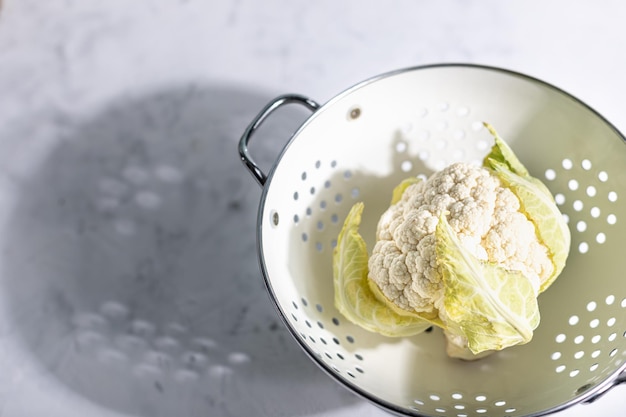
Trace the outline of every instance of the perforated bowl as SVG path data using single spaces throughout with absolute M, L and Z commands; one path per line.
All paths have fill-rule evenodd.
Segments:
M 443 65 L 407 69 L 378 76 L 345 91 L 322 106 L 300 95 L 284 95 L 269 103 L 252 122 L 240 140 L 240 157 L 263 188 L 258 217 L 258 248 L 261 267 L 270 296 L 289 330 L 312 359 L 338 382 L 392 413 L 419 416 L 541 416 L 581 402 L 593 401 L 610 388 L 626 380 L 626 257 L 623 253 L 626 231 L 626 153 L 624 137 L 608 122 L 578 99 L 537 79 L 501 69 L 466 65 Z M 428 175 L 456 161 L 480 162 L 493 142 L 482 121 L 492 123 L 534 175 L 544 180 L 567 219 L 572 233 L 572 246 L 567 266 L 555 284 L 539 297 L 541 323 L 530 343 L 505 350 L 472 363 L 451 359 L 446 356 L 444 338 L 438 329 L 414 337 L 390 338 L 365 331 L 345 320 L 333 305 L 332 251 L 344 217 L 355 201 L 365 201 L 365 211 L 361 230 L 371 250 L 377 220 L 388 205 L 392 188 L 406 176 Z M 249 155 L 247 143 L 265 119 L 281 106 L 291 103 L 303 105 L 314 112 L 291 138 L 267 176 Z

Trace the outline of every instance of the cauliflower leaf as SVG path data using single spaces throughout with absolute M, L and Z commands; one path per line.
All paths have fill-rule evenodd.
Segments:
M 343 316 L 353 323 L 367 330 L 392 337 L 411 336 L 422 332 L 432 325 L 427 321 L 415 316 L 398 314 L 379 298 L 383 295 L 372 291 L 368 281 L 368 255 L 365 242 L 358 230 L 361 221 L 364 204 L 360 202 L 354 205 L 345 220 L 333 252 L 334 294 L 334 304 Z
M 505 164 L 508 170 L 518 175 L 525 177 L 530 176 L 529 172 L 517 157 L 513 151 L 499 135 L 493 126 L 485 122 L 483 124 L 494 138 L 495 143 L 490 152 L 484 159 L 483 166 L 493 168 L 490 163 L 496 161 Z
M 564 268 L 569 252 L 571 238 L 569 229 L 550 192 L 541 181 L 531 176 L 506 143 L 499 136 L 493 127 L 485 123 L 485 125 L 494 137 L 495 143 L 491 151 L 485 158 L 483 162 L 484 166 L 493 170 L 500 179 L 519 199 L 521 206 L 521 210 L 535 226 L 539 239 L 548 249 L 554 268 L 552 273 L 540 286 L 539 291 L 543 292 L 552 284 Z
M 538 326 L 540 318 L 538 306 L 533 287 L 528 279 L 518 271 L 511 271 L 497 265 L 480 260 L 470 253 L 461 243 L 443 214 L 436 228 L 436 249 L 437 259 L 445 285 L 444 305 L 447 329 L 452 334 L 464 336 L 467 340 L 467 347 L 475 354 L 492 350 L 499 350 L 512 346 L 529 342 L 532 338 L 534 329 Z
M 405 179 L 398 185 L 394 189 L 392 193 L 392 197 L 390 205 L 394 205 L 400 201 L 404 193 L 408 187 L 414 184 L 421 182 L 422 180 L 416 177 L 410 177 Z

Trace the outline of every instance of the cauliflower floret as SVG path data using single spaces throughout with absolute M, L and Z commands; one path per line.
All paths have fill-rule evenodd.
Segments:
M 432 175 L 429 179 L 409 186 L 404 192 L 400 201 L 390 207 L 382 216 L 377 227 L 377 240 L 369 260 L 369 276 L 388 299 L 401 309 L 411 312 L 426 313 L 437 312 L 444 316 L 443 306 L 444 288 L 436 257 L 435 244 L 435 230 L 441 215 L 445 214 L 450 226 L 466 249 L 479 259 L 498 264 L 510 270 L 519 271 L 530 280 L 537 293 L 541 283 L 552 275 L 554 268 L 547 249 L 539 240 L 534 224 L 521 212 L 519 199 L 493 172 L 485 168 L 465 163 L 455 163 Z

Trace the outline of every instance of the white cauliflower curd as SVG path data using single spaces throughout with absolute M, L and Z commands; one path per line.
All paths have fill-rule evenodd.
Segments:
M 335 305 L 349 320 L 369 330 L 389 336 L 407 336 L 417 334 L 434 325 L 443 329 L 448 341 L 447 353 L 451 356 L 474 360 L 490 352 L 530 341 L 534 330 L 539 325 L 538 295 L 550 286 L 563 269 L 569 251 L 570 239 L 569 230 L 548 189 L 538 180 L 532 177 L 511 150 L 490 126 L 486 125 L 495 138 L 495 144 L 480 166 L 459 162 L 431 175 L 427 180 L 407 179 L 394 190 L 391 205 L 380 218 L 376 234 L 376 241 L 370 256 L 358 231 L 364 204 L 357 202 L 346 219 L 334 252 Z
M 466 249 L 478 259 L 499 264 L 508 269 L 519 271 L 528 278 L 538 294 L 540 282 L 545 282 L 555 270 L 547 249 L 538 238 L 534 225 L 520 210 L 520 202 L 513 192 L 502 184 L 499 178 L 485 168 L 463 163 L 455 163 L 431 176 L 427 181 L 420 181 L 407 187 L 400 201 L 390 207 L 381 217 L 377 230 L 377 240 L 369 260 L 369 276 L 391 302 L 404 310 L 429 313 L 442 308 L 444 290 L 435 249 L 435 230 L 440 217 L 445 213 L 450 226 Z

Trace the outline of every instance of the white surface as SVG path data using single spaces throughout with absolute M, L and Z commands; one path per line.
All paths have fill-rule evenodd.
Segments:
M 106 2 L 5 0 L 0 17 L 0 240 L 2 247 L 0 346 L 0 414 L 12 417 L 48 415 L 137 416 L 349 416 L 382 416 L 387 414 L 338 387 L 305 357 L 281 325 L 262 286 L 255 253 L 255 218 L 260 190 L 236 158 L 236 141 L 248 122 L 265 102 L 278 93 L 299 92 L 322 103 L 349 86 L 381 72 L 414 65 L 460 61 L 494 65 L 524 72 L 557 85 L 587 102 L 621 130 L 626 131 L 623 97 L 626 87 L 626 56 L 620 53 L 626 37 L 621 26 L 626 5 L 619 1 L 537 2 L 395 1 L 185 1 L 111 0 Z M 579 405 L 557 415 L 564 417 L 624 415 L 624 387 L 618 387 L 592 405 Z M 297 123 L 278 117 L 253 151 L 266 168 Z

